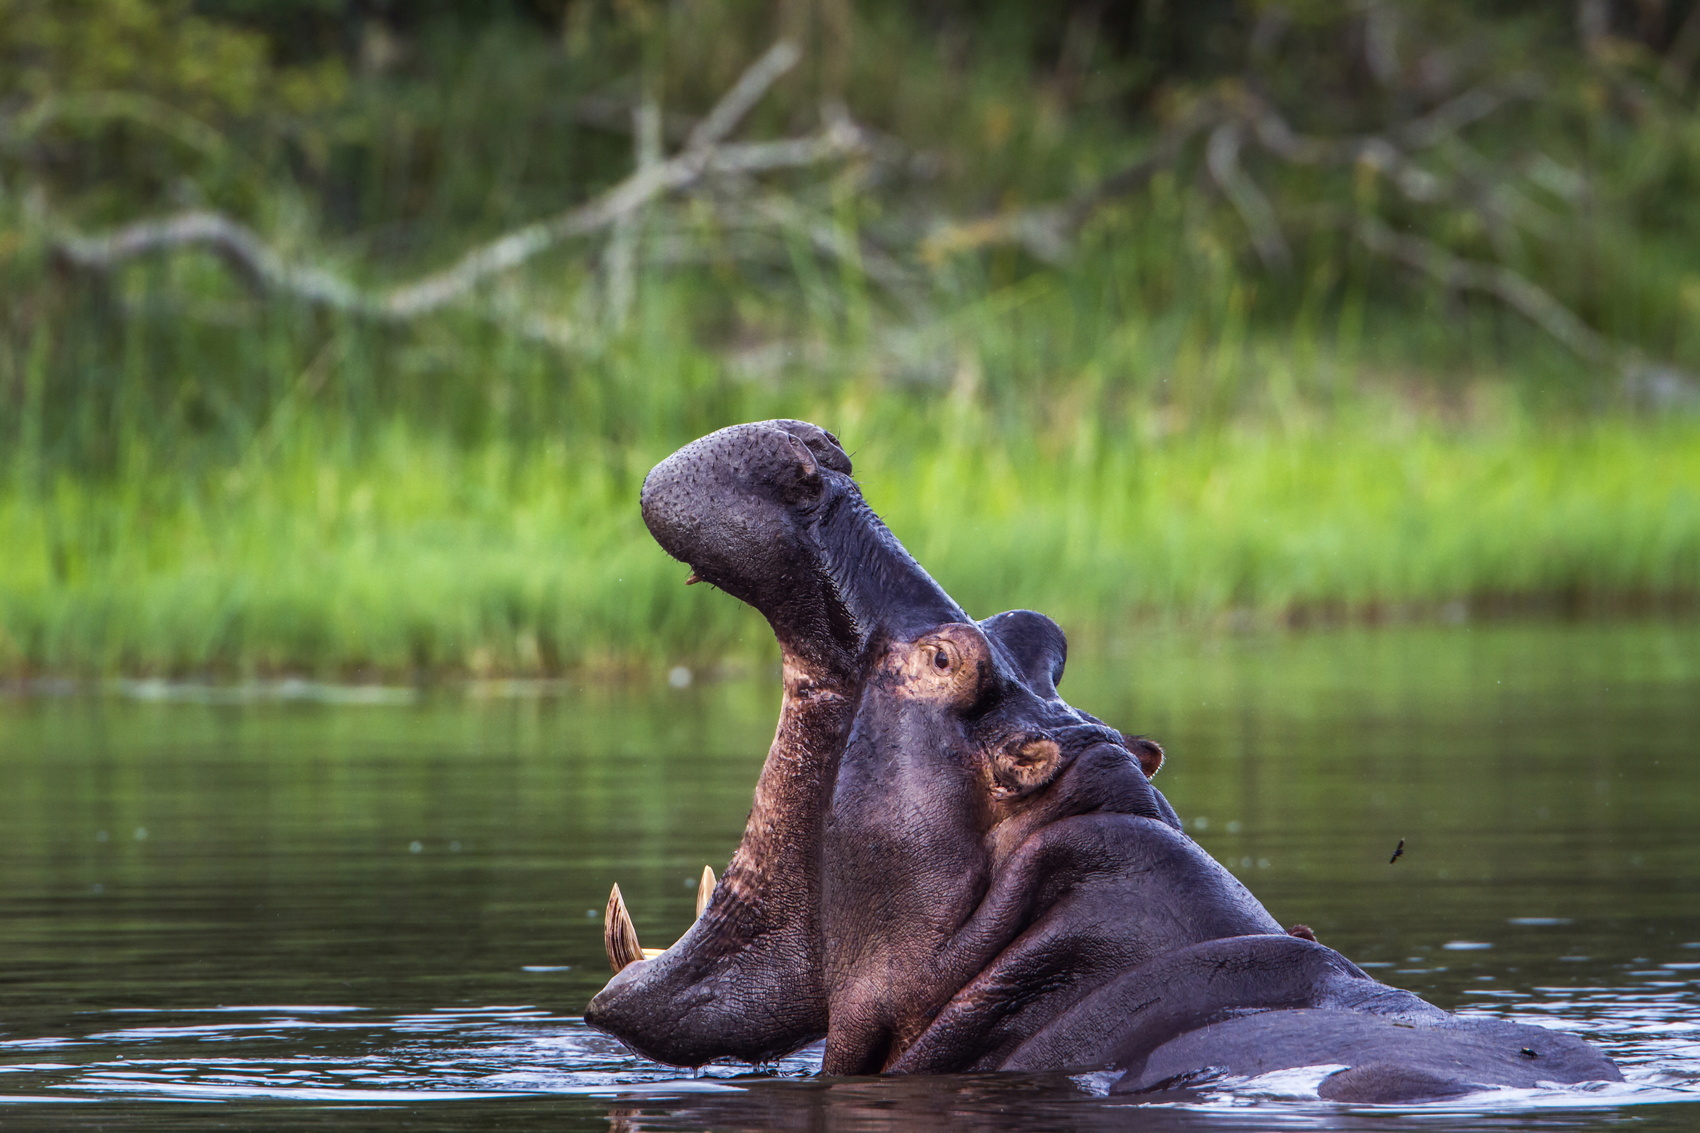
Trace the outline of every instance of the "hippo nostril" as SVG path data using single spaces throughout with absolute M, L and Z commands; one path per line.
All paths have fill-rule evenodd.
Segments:
M 794 469 L 775 470 L 775 483 L 780 489 L 780 497 L 783 502 L 793 505 L 801 504 L 819 495 L 824 485 L 820 465 L 815 455 L 801 439 L 785 434 L 787 450 L 796 463 Z
M 819 471 L 819 466 L 814 454 L 803 441 L 793 436 L 787 435 L 787 439 L 791 450 L 798 460 L 802 474 L 806 479 L 818 477 Z

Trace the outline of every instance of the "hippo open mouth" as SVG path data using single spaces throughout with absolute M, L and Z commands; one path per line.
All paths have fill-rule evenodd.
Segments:
M 616 975 L 588 1007 L 585 1019 L 650 1058 L 691 1067 L 719 1057 L 766 1061 L 824 1036 L 824 1073 L 1121 1069 L 1118 1091 L 1147 1091 L 1210 1073 L 1252 1074 L 1303 1065 L 1341 1064 L 1321 1092 L 1340 1100 L 1387 1101 L 1451 1096 L 1483 1087 L 1620 1078 L 1616 1067 L 1583 1041 L 1545 1029 L 1449 1014 L 1408 993 L 1378 983 L 1329 947 L 1286 933 L 1239 882 L 1188 838 L 1152 780 L 1163 752 L 1070 706 L 1056 693 L 1067 652 L 1062 630 L 1041 614 L 1016 610 L 975 623 L 920 567 L 864 502 L 836 437 L 802 421 L 771 421 L 726 428 L 685 447 L 651 471 L 641 496 L 645 522 L 667 552 L 765 615 L 782 647 L 784 701 L 742 842 L 693 927 L 671 948 L 644 959 L 621 903 L 611 900 L 607 934 Z
M 743 840 L 703 911 L 686 935 L 661 955 L 624 966 L 586 1012 L 586 1018 L 649 1057 L 674 1064 L 697 1065 L 714 1058 L 772 1059 L 823 1036 L 827 1032 L 828 998 L 823 971 L 820 837 L 839 761 L 865 677 L 865 659 L 875 639 L 912 632 L 917 627 L 967 618 L 873 515 L 850 476 L 851 462 L 832 434 L 801 421 L 773 421 L 729 427 L 686 446 L 650 472 L 642 493 L 643 518 L 662 547 L 692 568 L 693 580 L 710 582 L 765 614 L 783 650 L 783 699 L 777 733 L 760 776 Z M 607 925 L 616 964 L 631 957 L 634 939 L 616 916 Z

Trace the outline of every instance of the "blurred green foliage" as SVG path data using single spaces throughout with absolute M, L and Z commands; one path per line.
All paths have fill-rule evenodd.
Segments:
M 846 435 L 878 505 L 972 607 L 1049 603 L 1077 621 L 1428 609 L 1506 597 L 1590 603 L 1694 594 L 1700 573 L 1700 505 L 1689 485 L 1700 438 L 1700 114 L 1695 113 L 1700 4 L 1211 1 L 1199 5 L 808 0 L 658 3 L 0 0 L 0 542 L 0 670 L 539 671 L 727 644 L 745 623 L 700 601 L 682 605 L 631 504 L 645 468 L 682 442 L 737 419 L 811 415 Z M 65 236 L 208 209 L 249 227 L 278 256 L 373 290 L 418 278 L 490 239 L 594 198 L 633 171 L 638 114 L 652 99 L 668 154 L 763 50 L 783 36 L 804 52 L 737 132 L 738 140 L 804 136 L 848 112 L 874 142 L 860 157 L 758 177 L 724 177 L 653 203 L 624 232 L 565 242 L 431 315 L 391 322 L 333 310 L 258 285 L 236 259 L 194 246 L 79 268 Z M 1388 239 L 1472 268 L 1471 282 L 1387 252 Z M 1380 464 L 1383 449 L 1410 449 L 1414 465 Z

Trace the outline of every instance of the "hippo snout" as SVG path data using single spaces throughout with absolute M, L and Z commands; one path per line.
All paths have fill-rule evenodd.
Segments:
M 757 565 L 773 557 L 775 542 L 791 543 L 796 511 L 817 503 L 824 489 L 823 472 L 848 476 L 852 465 L 833 435 L 804 421 L 778 420 L 727 427 L 684 447 L 650 471 L 641 493 L 642 516 L 653 535 L 669 554 L 691 566 L 703 580 L 735 586 Z
M 651 471 L 642 489 L 642 515 L 653 536 L 669 554 L 691 566 L 694 581 L 707 581 L 757 609 L 767 618 L 784 650 L 811 672 L 810 682 L 841 684 L 852 678 L 853 661 L 871 635 L 967 618 L 914 561 L 867 506 L 850 475 L 851 462 L 834 436 L 817 426 L 796 420 L 776 420 L 728 427 L 685 446 Z

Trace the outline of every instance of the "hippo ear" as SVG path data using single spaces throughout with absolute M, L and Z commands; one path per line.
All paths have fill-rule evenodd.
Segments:
M 1067 639 L 1058 625 L 1048 617 L 1030 610 L 1014 610 L 998 614 L 980 623 L 981 630 L 998 645 L 1031 691 L 1047 699 L 1056 698 L 1056 686 L 1062 678 L 1067 652 Z
M 1062 769 L 1064 761 L 1061 747 L 1054 739 L 1041 737 L 1021 739 L 1000 747 L 991 755 L 992 795 L 999 799 L 1019 798 L 1031 794 L 1049 784 Z
M 1148 779 L 1153 778 L 1164 763 L 1165 753 L 1158 743 L 1143 736 L 1137 736 L 1122 733 L 1122 744 L 1136 757 Z

